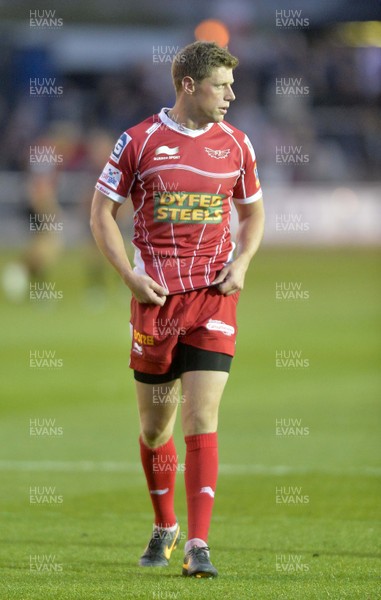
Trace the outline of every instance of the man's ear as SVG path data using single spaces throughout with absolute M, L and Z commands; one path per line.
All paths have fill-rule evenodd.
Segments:
M 185 76 L 182 81 L 182 87 L 185 93 L 189 94 L 193 94 L 193 93 L 195 90 L 195 83 L 192 77 L 188 76 Z

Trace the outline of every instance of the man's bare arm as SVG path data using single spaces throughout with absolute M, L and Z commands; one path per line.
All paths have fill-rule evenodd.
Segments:
M 263 235 L 265 218 L 264 213 L 263 201 L 259 200 L 249 204 L 236 204 L 239 220 L 239 226 L 237 240 L 237 249 L 236 258 L 230 263 L 223 268 L 214 282 L 214 284 L 219 284 L 218 289 L 225 295 L 230 295 L 243 289 L 245 276 L 247 270 L 250 262 L 257 251 L 261 242 Z
M 143 303 L 150 303 L 160 305 L 164 305 L 168 291 L 158 284 L 151 278 L 147 275 L 139 275 L 134 272 L 127 256 L 121 232 L 116 222 L 116 216 L 120 205 L 110 200 L 97 189 L 92 200 L 90 227 L 98 247 L 107 259 L 117 271 L 126 285 L 128 286 L 138 302 Z

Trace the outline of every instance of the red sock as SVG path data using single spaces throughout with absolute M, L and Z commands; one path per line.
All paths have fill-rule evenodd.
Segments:
M 167 443 L 157 448 L 153 449 L 146 446 L 141 437 L 139 438 L 141 459 L 145 474 L 155 514 L 155 524 L 159 527 L 170 527 L 176 524 L 176 517 L 174 511 L 174 496 L 175 482 L 177 467 L 177 457 L 175 445 L 172 436 Z
M 195 538 L 199 538 L 207 542 L 209 529 L 214 501 L 218 470 L 218 447 L 217 432 L 211 433 L 185 436 L 186 448 L 185 471 L 184 473 L 188 508 L 188 540 Z

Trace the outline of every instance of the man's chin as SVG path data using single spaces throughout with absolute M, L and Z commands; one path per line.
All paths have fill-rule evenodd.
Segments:
M 220 113 L 216 114 L 214 114 L 209 117 L 207 122 L 208 124 L 213 123 L 218 123 L 223 121 L 225 116 L 224 114 Z

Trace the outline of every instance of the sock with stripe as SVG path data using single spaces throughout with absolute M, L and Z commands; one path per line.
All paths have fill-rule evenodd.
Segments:
M 141 437 L 139 437 L 141 460 L 145 474 L 150 495 L 155 514 L 155 526 L 161 528 L 170 528 L 174 526 L 177 521 L 174 510 L 174 497 L 175 483 L 177 468 L 177 455 L 173 437 L 170 438 L 167 443 L 157 448 L 152 449 L 145 445 Z
M 211 433 L 185 436 L 186 448 L 185 471 L 184 473 L 185 481 L 188 511 L 188 540 L 199 540 L 207 542 L 210 523 L 211 519 L 218 472 L 218 443 L 217 432 Z

